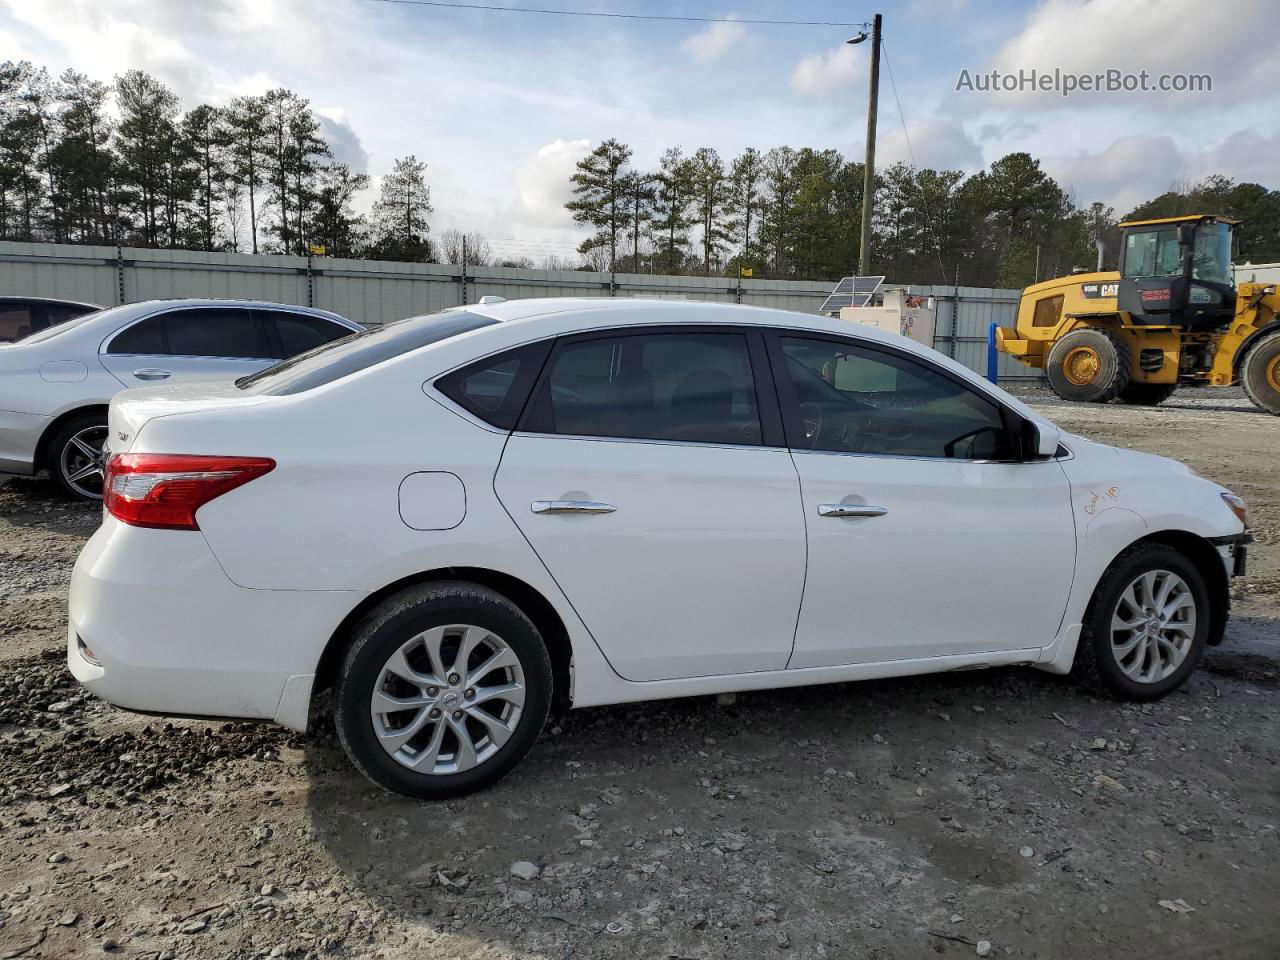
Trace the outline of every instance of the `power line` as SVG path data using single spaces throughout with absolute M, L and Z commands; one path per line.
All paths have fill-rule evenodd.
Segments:
M 747 19 L 626 13 L 570 10 L 547 8 L 511 7 L 492 4 L 457 2 L 450 0 L 370 0 L 370 2 L 441 8 L 510 13 L 649 21 L 712 23 L 736 23 L 750 25 L 844 27 L 865 27 L 866 23 L 833 21 L 817 21 L 766 19 Z
M 904 114 L 886 47 L 882 38 L 881 43 L 881 52 L 884 58 L 891 87 L 897 107 L 904 136 L 913 168 L 918 174 L 919 169 L 910 140 Z M 943 285 L 947 282 L 945 266 L 943 262 L 941 246 L 935 228 L 933 232 L 935 241 L 935 249 Z M 920 202 L 925 214 L 929 221 L 934 222 L 934 218 L 928 208 L 923 188 L 920 188 Z

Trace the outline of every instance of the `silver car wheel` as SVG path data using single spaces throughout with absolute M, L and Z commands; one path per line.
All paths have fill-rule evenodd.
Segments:
M 59 469 L 67 485 L 85 498 L 102 499 L 105 467 L 103 449 L 108 433 L 107 425 L 99 424 L 86 427 L 73 434 L 61 451 L 59 457 Z
M 1111 619 L 1111 650 L 1117 664 L 1128 679 L 1144 684 L 1157 683 L 1171 675 L 1181 666 L 1192 646 L 1196 634 L 1197 611 L 1195 598 L 1188 584 L 1172 571 L 1158 569 L 1145 572 L 1132 581 L 1120 595 Z
M 395 761 L 416 772 L 434 775 L 456 774 L 478 766 L 497 753 L 516 731 L 525 701 L 524 672 L 512 647 L 490 630 L 476 625 L 450 625 L 429 629 L 409 639 L 383 664 L 371 694 L 370 713 L 377 741 Z

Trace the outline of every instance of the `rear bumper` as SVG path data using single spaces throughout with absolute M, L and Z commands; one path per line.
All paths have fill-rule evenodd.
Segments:
M 69 600 L 68 663 L 73 675 L 92 692 L 117 706 L 143 712 L 175 715 L 274 720 L 295 729 L 305 729 L 311 678 L 328 638 L 363 595 L 357 592 L 252 590 L 239 587 L 227 579 L 200 532 L 133 528 L 108 517 L 80 554 L 73 572 Z
M 35 469 L 35 451 L 40 439 L 52 418 L 39 415 L 0 410 L 0 473 L 31 475 Z

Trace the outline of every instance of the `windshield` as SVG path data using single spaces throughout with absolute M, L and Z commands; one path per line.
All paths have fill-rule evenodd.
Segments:
M 1129 232 L 1125 238 L 1123 277 L 1132 278 L 1180 276 L 1182 272 L 1181 249 L 1177 241 L 1177 224 L 1172 224 L 1156 229 Z M 1192 278 L 1197 280 L 1226 285 L 1231 285 L 1231 228 L 1225 223 L 1202 223 L 1197 226 L 1194 243 Z
M 99 316 L 106 311 L 99 310 L 47 327 L 15 341 L 20 344 L 32 344 L 48 340 L 65 333 L 82 325 L 88 321 Z
M 439 313 L 403 319 L 375 329 L 364 330 L 317 347 L 236 381 L 236 387 L 259 394 L 279 396 L 299 393 L 329 383 L 410 351 L 498 322 L 491 318 L 454 308 Z

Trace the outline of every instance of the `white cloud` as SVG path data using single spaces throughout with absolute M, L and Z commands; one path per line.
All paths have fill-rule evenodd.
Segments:
M 937 116 L 907 123 L 906 135 L 896 115 L 881 112 L 880 116 L 880 131 L 877 150 L 877 167 L 883 167 L 899 161 L 916 166 L 921 169 L 956 170 L 974 172 L 984 166 L 983 152 L 959 120 Z
M 686 38 L 680 46 L 700 63 L 708 63 L 717 59 L 746 37 L 746 29 L 742 24 L 730 22 L 709 23 L 704 30 Z M 729 14 L 729 19 L 734 19 L 737 15 Z
M 320 124 L 320 135 L 329 143 L 334 161 L 347 164 L 355 173 L 365 173 L 368 169 L 369 154 L 364 148 L 360 138 L 349 122 L 345 111 L 340 108 L 316 108 L 315 112 Z
M 566 141 L 559 139 L 541 148 L 518 169 L 516 179 L 521 214 L 532 223 L 548 227 L 568 224 L 571 220 L 563 205 L 570 198 L 571 184 L 569 178 L 573 174 L 576 163 L 591 151 L 591 141 L 584 139 Z
M 1280 153 L 1280 133 L 1262 135 L 1250 129 L 1238 131 L 1218 142 L 1199 150 L 1180 147 L 1171 137 L 1163 135 L 1136 135 L 1121 137 L 1099 151 L 1081 151 L 1073 154 L 1043 157 L 1043 166 L 1063 187 L 1075 192 L 1077 202 L 1083 205 L 1096 200 L 1104 200 L 1122 214 L 1167 190 L 1184 187 L 1213 174 L 1222 174 L 1238 181 L 1255 181 L 1274 189 L 1279 186 L 1273 157 Z
M 1272 36 L 1280 16 L 1274 3 L 1261 5 L 1254 0 L 1215 0 L 1211 9 L 1200 0 L 1046 0 L 1034 8 L 1021 32 L 1007 40 L 990 60 L 989 67 L 1012 72 L 1034 68 L 1043 73 L 1057 69 L 1078 74 L 1097 74 L 1113 69 L 1128 73 L 1149 72 L 1153 81 L 1164 73 L 1209 73 L 1212 77 L 1212 93 L 1075 93 L 1065 98 L 1055 92 L 1024 92 L 984 95 L 1004 102 L 1063 107 L 1127 99 L 1146 108 L 1182 108 L 1269 98 L 1280 79 L 1280 57 L 1242 55 L 1242 51 L 1255 48 L 1258 36 Z
M 794 69 L 790 81 L 792 90 L 801 97 L 814 100 L 826 100 L 847 94 L 849 90 L 861 82 L 866 72 L 866 67 L 854 46 L 844 44 L 826 53 L 816 53 L 805 56 Z

